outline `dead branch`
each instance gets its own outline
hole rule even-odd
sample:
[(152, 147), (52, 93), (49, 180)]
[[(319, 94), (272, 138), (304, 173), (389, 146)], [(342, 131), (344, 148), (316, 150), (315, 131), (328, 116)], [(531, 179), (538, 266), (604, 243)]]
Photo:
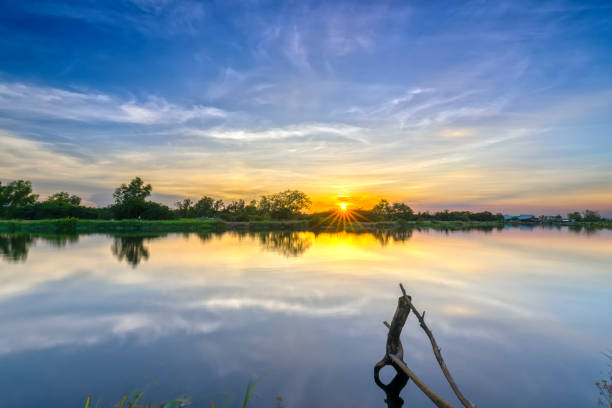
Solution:
[(407, 295), (403, 285), (400, 283), (399, 285), (404, 297), (407, 301), (410, 308), (417, 317), (418, 320), (421, 327), (428, 337), (432, 346), (433, 352), (446, 379), (457, 397), (465, 408), (476, 408), (461, 392), (458, 387), (448, 369), (441, 355), (441, 350), (438, 346), (433, 334), (424, 321), (425, 310), (421, 315), (411, 301), (411, 297)]
[(451, 404), (447, 402), (433, 391), (421, 380), (417, 377), (401, 359), (394, 355), (389, 355), (394, 364), (400, 369), (406, 373), (421, 390), (437, 407), (442, 408), (455, 408)]
[(434, 392), (422, 381), (413, 373), (403, 361), (403, 349), (400, 338), (401, 332), (411, 309), (411, 297), (404, 295), (398, 298), (398, 305), (391, 324), (384, 323), (389, 329), (387, 338), (386, 351), (385, 356), (374, 366), (374, 377), (377, 384), (381, 383), (379, 377), (379, 373), (382, 368), (387, 365), (393, 366), (398, 373), (401, 371), (414, 381), (421, 390), (438, 408), (455, 408)]

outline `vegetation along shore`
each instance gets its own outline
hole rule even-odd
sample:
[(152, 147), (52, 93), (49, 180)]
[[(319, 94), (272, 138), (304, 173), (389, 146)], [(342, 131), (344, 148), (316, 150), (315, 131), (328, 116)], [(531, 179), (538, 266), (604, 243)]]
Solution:
[(544, 224), (577, 228), (612, 228), (612, 221), (601, 217), (596, 211), (573, 212), (565, 216), (536, 216), (530, 215), (510, 216), (486, 211), (478, 212), (462, 211), (416, 212), (405, 203), (391, 203), (383, 199), (370, 209), (351, 209), (342, 203), (335, 209), (323, 212), (308, 213), (312, 200), (304, 193), (295, 189), (262, 196), (257, 200), (248, 201), (241, 199), (227, 202), (204, 195), (197, 201), (187, 199), (177, 202), (174, 208), (148, 200), (153, 188), (137, 176), (129, 182), (116, 188), (113, 194), (114, 203), (103, 208), (84, 206), (80, 197), (64, 192), (59, 192), (39, 201), (39, 195), (33, 193), (31, 183), (25, 180), (17, 180), (0, 187), (0, 232), (78, 233), (105, 232), (171, 232), (245, 230), (339, 230), (365, 231), (390, 229), (428, 228), (446, 230), (457, 230), (469, 228), (493, 228), (508, 225), (527, 225)]

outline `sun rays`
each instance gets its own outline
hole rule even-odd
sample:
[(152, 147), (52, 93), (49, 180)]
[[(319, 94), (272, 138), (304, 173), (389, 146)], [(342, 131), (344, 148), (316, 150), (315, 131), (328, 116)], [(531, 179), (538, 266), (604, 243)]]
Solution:
[(349, 203), (345, 202), (339, 202), (337, 208), (332, 211), (331, 214), (326, 217), (317, 224), (317, 227), (322, 226), (325, 224), (333, 228), (346, 230), (347, 228), (354, 231), (355, 229), (355, 224), (362, 229), (362, 223), (358, 220), (367, 221), (369, 220), (357, 211), (349, 209)]

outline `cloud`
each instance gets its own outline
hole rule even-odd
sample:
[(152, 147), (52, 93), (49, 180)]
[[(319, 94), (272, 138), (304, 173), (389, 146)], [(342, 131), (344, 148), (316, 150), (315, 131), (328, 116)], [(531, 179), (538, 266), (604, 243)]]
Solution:
[(61, 89), (14, 83), (2, 82), (0, 86), (0, 110), (18, 117), (41, 119), (58, 119), (85, 122), (108, 122), (149, 125), (154, 124), (179, 124), (198, 119), (203, 120), (223, 119), (227, 117), (227, 113), (220, 109), (213, 107), (197, 105), (186, 108), (168, 102), (162, 97), (149, 97), (146, 101), (124, 100), (101, 93), (68, 91)]
[(272, 128), (261, 130), (235, 129), (227, 128), (216, 128), (206, 131), (196, 132), (194, 133), (221, 139), (241, 140), (246, 141), (271, 140), (324, 136), (326, 135), (337, 136), (350, 140), (366, 143), (362, 137), (367, 130), (359, 127), (341, 124), (297, 124), (281, 128)]

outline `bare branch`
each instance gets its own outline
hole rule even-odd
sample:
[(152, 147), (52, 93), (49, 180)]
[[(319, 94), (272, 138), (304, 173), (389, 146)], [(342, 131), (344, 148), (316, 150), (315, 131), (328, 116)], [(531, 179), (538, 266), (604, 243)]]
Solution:
[(434, 354), (442, 370), (444, 375), (455, 394), (465, 408), (476, 408), (476, 406), (469, 401), (461, 392), (458, 387), (448, 369), (442, 357), (440, 348), (438, 346), (433, 334), (424, 321), (425, 313), (424, 311), (421, 315), (411, 301), (411, 297), (407, 296), (402, 284), (400, 282), (400, 287), (404, 296), (408, 302), (410, 308), (417, 317), (419, 321), (420, 326), (424, 331), (430, 340)]
[(406, 364), (400, 359), (394, 355), (389, 355), (394, 364), (413, 380), (413, 381), (421, 390), (437, 407), (442, 408), (455, 408), (451, 404), (447, 402), (438, 395), (433, 391), (413, 373)]
[(380, 384), (379, 373), (382, 368), (387, 365), (393, 366), (398, 372), (400, 371), (412, 378), (415, 383), (430, 399), (438, 408), (455, 408), (439, 396), (423, 383), (408, 367), (403, 361), (403, 349), (400, 338), (401, 332), (410, 312), (410, 296), (404, 295), (398, 298), (398, 305), (391, 324), (383, 322), (389, 329), (387, 337), (386, 354), (374, 367), (374, 376), (376, 384)]

